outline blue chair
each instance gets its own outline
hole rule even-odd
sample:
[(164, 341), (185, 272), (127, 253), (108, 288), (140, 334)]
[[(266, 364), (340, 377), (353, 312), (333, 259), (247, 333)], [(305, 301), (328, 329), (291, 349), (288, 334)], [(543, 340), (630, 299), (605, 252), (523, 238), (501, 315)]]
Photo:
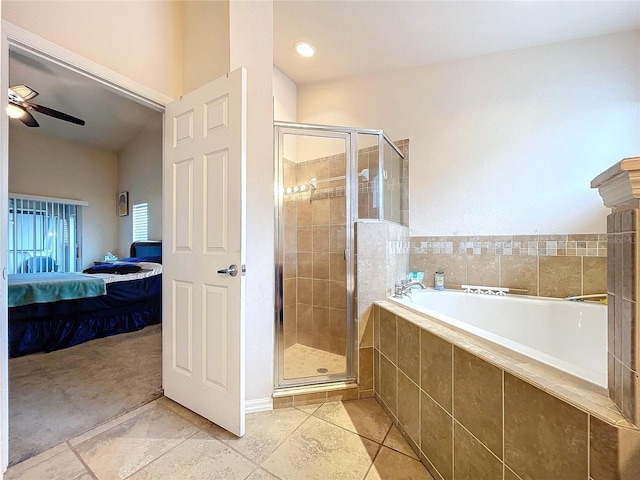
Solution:
[(53, 272), (57, 272), (59, 267), (57, 263), (51, 257), (45, 256), (36, 256), (28, 259), (24, 261), (22, 268), (22, 273), (30, 273)]

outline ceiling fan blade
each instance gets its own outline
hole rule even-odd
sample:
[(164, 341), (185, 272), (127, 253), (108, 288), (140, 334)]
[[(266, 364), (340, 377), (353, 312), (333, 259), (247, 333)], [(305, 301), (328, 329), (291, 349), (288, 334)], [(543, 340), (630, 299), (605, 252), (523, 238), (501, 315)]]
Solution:
[(26, 126), (31, 127), (39, 127), (39, 125), (35, 118), (25, 109), (24, 110), (24, 114), (23, 116), (19, 118)]
[(28, 108), (40, 113), (59, 119), (79, 125), (84, 126), (86, 121), (80, 119), (64, 113), (41, 105), (28, 103)]
[(31, 99), (39, 95), (39, 93), (29, 87), (25, 85), (17, 85), (9, 88), (9, 90), (19, 97), (20, 97), (21, 101), (26, 101)]

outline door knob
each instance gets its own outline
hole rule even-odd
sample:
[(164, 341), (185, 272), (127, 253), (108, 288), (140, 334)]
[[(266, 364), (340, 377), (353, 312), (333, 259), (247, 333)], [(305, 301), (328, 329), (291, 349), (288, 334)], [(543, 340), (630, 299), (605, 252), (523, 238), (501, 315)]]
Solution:
[(222, 269), (217, 271), (218, 274), (227, 274), (233, 277), (237, 276), (238, 270), (237, 265), (233, 264), (226, 269)]

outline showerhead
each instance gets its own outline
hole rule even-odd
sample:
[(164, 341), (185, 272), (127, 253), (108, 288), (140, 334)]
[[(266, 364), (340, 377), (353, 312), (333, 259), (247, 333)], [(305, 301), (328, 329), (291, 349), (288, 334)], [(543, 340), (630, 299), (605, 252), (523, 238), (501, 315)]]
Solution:
[(362, 177), (366, 180), (364, 181), (369, 181), (369, 170), (368, 168), (364, 168), (358, 175), (360, 177)]

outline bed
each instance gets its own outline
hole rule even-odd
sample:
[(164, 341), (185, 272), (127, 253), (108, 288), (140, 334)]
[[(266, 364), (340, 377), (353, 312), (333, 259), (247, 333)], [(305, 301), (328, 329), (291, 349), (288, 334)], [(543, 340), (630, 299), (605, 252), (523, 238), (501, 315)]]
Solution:
[[(112, 265), (96, 265), (92, 272), (85, 274), (59, 274), (57, 279), (55, 273), (27, 274), (34, 279), (30, 282), (24, 282), (25, 275), (9, 275), (9, 357), (16, 357), (38, 352), (49, 352), (69, 347), (97, 338), (139, 330), (148, 325), (160, 323), (162, 311), (162, 244), (158, 241), (135, 242), (131, 245), (129, 258)], [(108, 273), (109, 267), (115, 268), (119, 265), (140, 267), (138, 271), (124, 270), (118, 274)]]

